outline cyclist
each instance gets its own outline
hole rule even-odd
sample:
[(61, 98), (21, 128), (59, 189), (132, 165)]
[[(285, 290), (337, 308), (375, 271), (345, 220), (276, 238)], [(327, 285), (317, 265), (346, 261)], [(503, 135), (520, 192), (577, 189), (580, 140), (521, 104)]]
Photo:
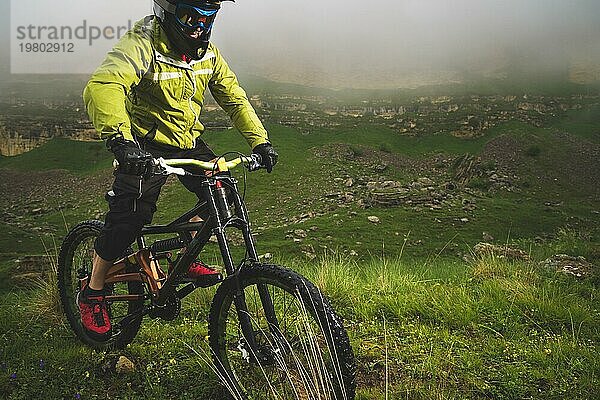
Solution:
[[(83, 326), (91, 336), (100, 341), (110, 339), (111, 325), (106, 305), (104, 283), (106, 273), (115, 260), (120, 257), (146, 224), (151, 222), (161, 188), (167, 178), (160, 176), (142, 177), (151, 157), (178, 158), (192, 158), (204, 161), (214, 160), (216, 156), (200, 138), (205, 128), (199, 120), (207, 87), (256, 154), (260, 154), (268, 173), (275, 166), (278, 156), (269, 141), (267, 133), (236, 78), (216, 46), (209, 41), (214, 21), (221, 5), (221, 0), (154, 0), (154, 14), (139, 21), (115, 46), (92, 76), (83, 93), (87, 110), (94, 125), (119, 163), (111, 190), (106, 195), (109, 207), (104, 227), (94, 244), (95, 252), (91, 278), (77, 298)], [(188, 276), (193, 280), (218, 273), (198, 260), (189, 267)], [(180, 176), (181, 183), (189, 190), (200, 196), (200, 179)]]

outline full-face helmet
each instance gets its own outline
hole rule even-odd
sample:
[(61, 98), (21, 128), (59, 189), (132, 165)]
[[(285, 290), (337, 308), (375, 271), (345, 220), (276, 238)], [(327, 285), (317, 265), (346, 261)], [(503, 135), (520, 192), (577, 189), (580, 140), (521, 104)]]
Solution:
[(220, 8), (222, 1), (235, 1), (232, 0), (154, 0), (154, 11), (173, 46), (186, 58), (194, 60), (198, 60), (202, 58), (207, 50), (212, 29), (216, 16)]

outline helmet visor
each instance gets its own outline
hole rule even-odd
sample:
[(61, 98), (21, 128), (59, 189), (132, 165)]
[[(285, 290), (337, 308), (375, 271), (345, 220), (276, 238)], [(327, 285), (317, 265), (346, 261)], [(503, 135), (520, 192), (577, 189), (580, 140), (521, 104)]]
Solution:
[(206, 7), (207, 8), (195, 7), (189, 4), (179, 3), (176, 5), (175, 16), (178, 23), (183, 27), (189, 29), (196, 29), (200, 28), (207, 31), (211, 29), (218, 10), (218, 9)]

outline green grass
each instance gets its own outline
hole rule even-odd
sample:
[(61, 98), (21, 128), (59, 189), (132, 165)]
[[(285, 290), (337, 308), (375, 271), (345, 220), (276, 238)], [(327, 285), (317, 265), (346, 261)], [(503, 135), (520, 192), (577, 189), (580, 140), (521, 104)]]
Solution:
[(64, 169), (79, 175), (88, 174), (100, 170), (109, 168), (112, 162), (113, 158), (102, 142), (77, 142), (62, 138), (54, 138), (41, 147), (17, 156), (11, 157), (4, 157), (0, 159), (0, 168), (6, 168), (24, 171), (39, 171), (57, 169)]
[[(384, 381), (388, 376), (388, 398), (440, 399), (451, 398), (479, 399), (550, 398), (589, 399), (600, 395), (596, 382), (600, 377), (598, 349), (600, 315), (597, 287), (589, 281), (576, 281), (539, 268), (535, 263), (513, 263), (493, 258), (478, 259), (472, 263), (452, 262), (414, 263), (395, 259), (373, 260), (367, 263), (352, 262), (337, 253), (309, 265), (292, 260), (287, 262), (321, 287), (344, 318), (358, 359), (359, 371), (359, 399), (385, 399)], [(20, 305), (43, 294), (29, 291), (2, 293), (0, 307), (2, 351), (0, 355), (0, 388), (7, 399), (46, 398), (73, 398), (78, 392), (85, 399), (107, 394), (116, 399), (143, 398), (147, 399), (212, 398), (222, 395), (217, 379), (202, 360), (189, 347), (201, 354), (208, 352), (206, 318), (211, 292), (198, 292), (185, 300), (182, 316), (174, 322), (146, 321), (134, 343), (121, 353), (99, 354), (78, 343), (65, 325)], [(134, 361), (137, 370), (123, 377), (101, 366), (115, 360), (122, 353)]]
[(600, 142), (600, 106), (596, 105), (582, 110), (569, 111), (564, 119), (557, 122), (556, 127), (567, 132), (571, 132), (592, 142), (596, 143)]

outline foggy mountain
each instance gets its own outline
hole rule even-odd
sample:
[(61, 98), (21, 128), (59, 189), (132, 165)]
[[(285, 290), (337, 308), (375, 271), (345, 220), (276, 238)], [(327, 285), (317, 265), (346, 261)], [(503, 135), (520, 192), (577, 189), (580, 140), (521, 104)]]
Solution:
[[(554, 0), (501, 1), (493, 0), (458, 0), (453, 2), (412, 0), (397, 1), (383, 0), (368, 5), (354, 0), (333, 0), (308, 7), (305, 2), (283, 2), (275, 0), (250, 1), (240, 0), (234, 4), (225, 2), (215, 26), (213, 39), (238, 74), (258, 76), (277, 82), (288, 82), (317, 87), (383, 89), (408, 88), (435, 84), (460, 83), (475, 79), (511, 79), (527, 76), (563, 79), (579, 83), (588, 83), (600, 80), (600, 3), (594, 0), (577, 0), (569, 2)], [(0, 82), (46, 80), (26, 75), (9, 75), (11, 26), (8, 22), (8, 1), (0, 5), (2, 23), (0, 45)], [(136, 0), (140, 15), (131, 15), (134, 20), (150, 12), (150, 1)], [(103, 17), (107, 23), (114, 20), (115, 12), (111, 8)], [(74, 78), (61, 76), (51, 78), (67, 81)], [(39, 13), (46, 6), (41, 1)], [(74, 23), (80, 17), (72, 15)]]

